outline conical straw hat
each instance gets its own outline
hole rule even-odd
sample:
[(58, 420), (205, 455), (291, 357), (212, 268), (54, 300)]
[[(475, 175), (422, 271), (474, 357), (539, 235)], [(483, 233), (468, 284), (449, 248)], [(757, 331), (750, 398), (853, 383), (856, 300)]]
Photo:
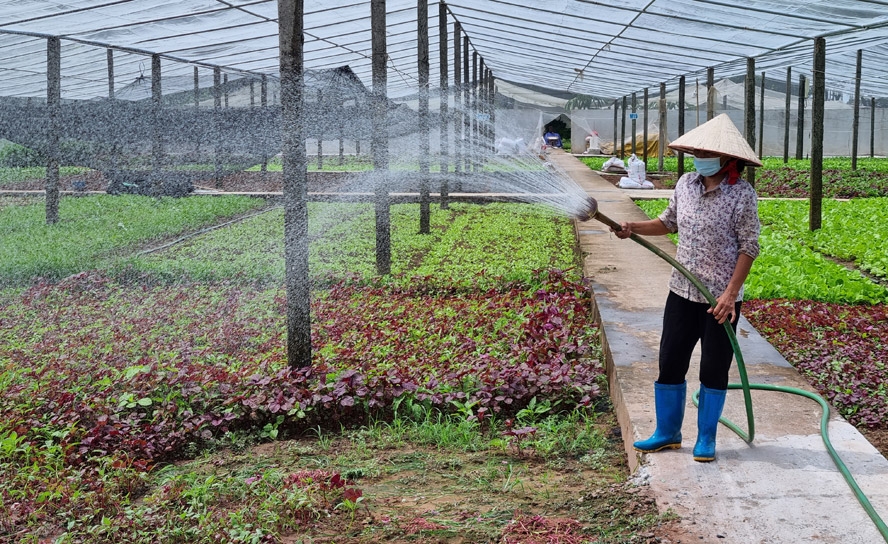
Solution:
[(740, 132), (732, 122), (727, 114), (721, 114), (690, 131), (668, 144), (669, 148), (694, 155), (696, 151), (705, 151), (740, 159), (756, 166), (762, 166), (761, 162)]

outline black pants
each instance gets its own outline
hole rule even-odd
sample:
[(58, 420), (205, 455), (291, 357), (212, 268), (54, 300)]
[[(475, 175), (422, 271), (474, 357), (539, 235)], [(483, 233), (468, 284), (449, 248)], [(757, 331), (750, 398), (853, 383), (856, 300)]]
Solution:
[[(685, 381), (693, 351), (698, 341), (702, 341), (699, 381), (708, 388), (722, 390), (727, 389), (729, 369), (734, 355), (728, 334), (723, 324), (719, 324), (713, 315), (707, 312), (710, 307), (709, 303), (701, 303), (690, 301), (670, 291), (665, 307), (659, 357), (659, 376), (657, 381), (662, 384), (680, 384)], [(741, 302), (737, 301), (735, 309), (736, 319), (732, 326), (735, 332), (739, 318)]]

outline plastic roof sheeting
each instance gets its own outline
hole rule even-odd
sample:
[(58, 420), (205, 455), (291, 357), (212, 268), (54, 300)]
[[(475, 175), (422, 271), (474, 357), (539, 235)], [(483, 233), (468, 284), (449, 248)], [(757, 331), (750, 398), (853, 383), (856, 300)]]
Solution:
[[(475, 51), (498, 80), (614, 99), (664, 82), (674, 90), (681, 75), (704, 80), (707, 67), (714, 67), (717, 79), (746, 74), (746, 57), (756, 58), (756, 72), (778, 80), (785, 78), (786, 68), (791, 66), (794, 80), (811, 72), (814, 37), (824, 36), (827, 48), (826, 82), (830, 89), (853, 92), (857, 49), (863, 50), (862, 96), (888, 97), (888, 0), (816, 0), (812, 1), (746, 0), (741, 3), (718, 0), (624, 0), (618, 3), (574, 0), (449, 0), (447, 6), (448, 71), (453, 82), (453, 24), (458, 21)], [(87, 99), (108, 96), (106, 46), (114, 46), (114, 88), (122, 89), (150, 75), (149, 52), (162, 55), (164, 92), (181, 90), (172, 81), (187, 83), (198, 65), (201, 87), (210, 84), (213, 66), (219, 66), (233, 78), (278, 75), (277, 1), (271, 0), (0, 0), (0, 96), (46, 98), (46, 36), (62, 37), (62, 98)], [(367, 87), (371, 86), (370, 1), (345, 0), (335, 3), (305, 0), (305, 68), (324, 69), (348, 65)], [(416, 0), (387, 0), (388, 93), (393, 97), (408, 97), (418, 92)], [(430, 82), (436, 88), (439, 81), (438, 2), (429, 2)]]

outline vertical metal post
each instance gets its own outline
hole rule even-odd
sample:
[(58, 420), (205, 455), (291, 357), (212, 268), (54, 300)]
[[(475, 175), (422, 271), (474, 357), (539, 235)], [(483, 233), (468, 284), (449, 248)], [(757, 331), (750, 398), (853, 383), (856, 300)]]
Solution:
[(307, 160), (304, 128), (305, 106), (304, 101), (303, 0), (278, 0), (282, 126), (283, 190), (285, 216), (285, 254), (287, 321), (287, 353), (288, 363), (291, 368), (311, 366), (310, 296), (308, 255)]
[[(745, 94), (744, 101), (745, 119), (744, 123), (745, 133), (745, 137), (751, 149), (756, 149), (756, 139), (755, 76), (755, 57), (747, 57), (747, 71), (745, 81)], [(746, 178), (747, 182), (754, 186), (755, 184), (755, 168), (751, 165), (747, 165), (746, 172)]]
[(107, 66), (108, 74), (108, 98), (114, 101), (115, 97), (114, 70), (114, 58), (113, 51), (110, 47), (106, 51)]
[(441, 180), (440, 187), (440, 207), (445, 210), (448, 206), (447, 200), (449, 189), (447, 178), (449, 174), (449, 151), (450, 147), (449, 126), (449, 79), (447, 12), (446, 5), (442, 0), (439, 4), (438, 18), (439, 28), (439, 111), (440, 137), (440, 152), (439, 156)]
[(714, 67), (709, 67), (707, 70), (707, 79), (706, 83), (707, 97), (707, 121), (715, 117), (715, 98), (714, 75)]
[(860, 99), (860, 91), (862, 71), (862, 50), (857, 50), (855, 83), (854, 106), (854, 110), (852, 128), (852, 137), (851, 166), (852, 170), (857, 170), (857, 164), (858, 149), (859, 133)]
[(428, 0), (417, 0), (417, 55), (419, 114), (419, 155), (420, 185), (420, 219), (419, 234), (430, 234), (430, 192), (429, 188), (430, 156), (429, 85), (430, 72), (429, 45), (429, 29)]
[(482, 164), (486, 163), (488, 155), (493, 147), (491, 140), (490, 113), (489, 78), (489, 72), (482, 57), (480, 60), (480, 88), (479, 92), (481, 96), (481, 116), (479, 120), (479, 124), (483, 138), (483, 144), (482, 148), (484, 151), (481, 155)]
[(664, 172), (664, 159), (666, 151), (667, 118), (666, 99), (666, 86), (664, 82), (660, 84), (659, 114), (658, 155), (658, 172)]
[(151, 59), (152, 117), (152, 158), (151, 191), (153, 195), (157, 196), (162, 194), (162, 170), (164, 147), (163, 149), (162, 124), (161, 118), (162, 110), (161, 64), (160, 54), (152, 54)]
[(784, 164), (788, 163), (789, 155), (789, 138), (791, 118), (791, 100), (792, 90), (791, 67), (788, 66), (786, 76), (785, 105), (785, 123), (784, 134), (783, 157)]
[(871, 115), (870, 148), (870, 157), (874, 159), (875, 153), (874, 155), (875, 144), (874, 146), (875, 136), (875, 121), (876, 101), (875, 97), (871, 97), (871, 104), (870, 109)]
[(344, 164), (344, 122), (341, 116), (338, 121), (338, 165), (341, 166)]
[(214, 67), (213, 76), (213, 96), (214, 100), (213, 123), (214, 130), (212, 135), (213, 145), (214, 167), (214, 179), (216, 188), (221, 188), (222, 184), (222, 177), (221, 172), (222, 168), (221, 161), (221, 155), (222, 151), (221, 144), (221, 109), (222, 105), (221, 90), (221, 69), (218, 67)]
[(224, 108), (227, 109), (229, 108), (229, 96), (228, 79), (228, 75), (226, 72), (223, 76), (223, 90)]
[(645, 86), (643, 94), (643, 106), (644, 110), (643, 121), (643, 144), (644, 148), (643, 153), (643, 160), (647, 167), (648, 155), (648, 127), (649, 123), (648, 119), (649, 107), (649, 89)]
[[(319, 171), (323, 169), (323, 132), (321, 127), (315, 127), (317, 138), (317, 167)], [(316, 115), (319, 117), (325, 108), (322, 104), (323, 96), (322, 90), (318, 88), (316, 95)]]
[(625, 94), (622, 98), (621, 119), (621, 143), (619, 156), (622, 160), (625, 156), (626, 133), (627, 102), (627, 97)]
[(200, 102), (200, 97), (199, 78), (198, 67), (194, 65), (193, 70), (193, 96), (195, 111), (199, 110)]
[[(262, 114), (264, 119), (269, 120), (268, 105), (268, 93), (267, 76), (263, 74), (260, 80), (260, 105), (263, 110)], [(262, 161), (260, 169), (264, 178), (267, 174), (268, 161), (269, 159), (267, 150), (269, 146), (267, 141), (263, 142)], [(300, 95), (304, 101), (304, 80), (300, 89)], [(302, 112), (304, 112), (304, 102), (300, 106)], [(304, 147), (304, 142), (302, 144)]]
[(824, 125), (825, 89), (825, 52), (826, 46), (824, 38), (819, 37), (814, 39), (813, 84), (811, 158), (811, 194), (809, 212), (809, 228), (812, 232), (821, 228), (822, 212), (822, 199), (823, 147)]
[(255, 79), (251, 78), (249, 83), (250, 87), (250, 106), (253, 107), (255, 106)]
[(47, 41), (47, 106), (50, 119), (47, 146), (47, 163), (45, 185), (46, 200), (45, 207), (46, 223), (50, 225), (58, 223), (60, 194), (59, 182), (60, 172), (59, 144), (61, 85), (61, 46), (59, 37), (49, 37)]
[(490, 116), (489, 123), (491, 133), (490, 135), (492, 152), (495, 152), (496, 128), (496, 95), (495, 78), (492, 69), (488, 70), (489, 78), (489, 112)]
[[(471, 131), (471, 117), (473, 113), (473, 105), (470, 98), (470, 89), (471, 85), (470, 78), (469, 49), (469, 39), (467, 35), (463, 35), (463, 106), (464, 110), (463, 121), (463, 148), (462, 157), (464, 162), (463, 173), (465, 175), (469, 173), (472, 152), (471, 149), (472, 136)], [(459, 188), (462, 189), (462, 182), (460, 182)]]
[(632, 115), (631, 124), (631, 138), (632, 154), (636, 153), (636, 141), (637, 119), (637, 93), (633, 92), (631, 96), (631, 111)]
[[(461, 37), (461, 26), (458, 22), (454, 22), (453, 33), (454, 50), (453, 55), (454, 85), (454, 112), (453, 121), (454, 143), (454, 173), (457, 180), (460, 180), (463, 172), (464, 135), (463, 128), (464, 127), (463, 118), (465, 105), (462, 101), (462, 73), (461, 64), (462, 60)], [(461, 189), (461, 181), (457, 181), (455, 185), (457, 190)]]
[(758, 154), (760, 159), (763, 158), (763, 139), (765, 118), (765, 72), (761, 72), (760, 99), (758, 133)]
[(618, 152), (617, 149), (619, 142), (618, 122), (619, 102), (616, 98), (613, 103), (614, 114), (613, 131), (613, 155), (616, 156), (623, 151)]
[(800, 75), (799, 82), (799, 86), (798, 109), (797, 114), (798, 118), (797, 127), (796, 152), (795, 157), (797, 160), (801, 160), (803, 155), (804, 131), (804, 115), (806, 94), (805, 91), (805, 85), (806, 79), (804, 75)]
[[(680, 76), (679, 80), (678, 109), (678, 135), (679, 137), (683, 135), (685, 131), (685, 102), (686, 98), (685, 81), (685, 76)], [(685, 173), (684, 166), (684, 153), (681, 151), (677, 151), (677, 175), (679, 178)]]
[(479, 161), (479, 146), (480, 142), (478, 116), (479, 112), (478, 89), (479, 84), (478, 75), (478, 54), (477, 50), (473, 50), (472, 55), (472, 62), (471, 99), (471, 123), (470, 132), (471, 136), (470, 143), (470, 152), (471, 158), (470, 160), (472, 172), (478, 172), (480, 168)]
[(377, 271), (379, 275), (388, 275), (391, 271), (391, 247), (390, 204), (387, 175), (389, 167), (388, 127), (386, 122), (387, 102), (387, 75), (386, 0), (371, 0), (372, 77), (373, 87), (373, 131), (371, 139), (371, 147), (374, 169), (378, 177), (375, 192), (376, 240), (376, 257)]
[[(106, 51), (106, 56), (108, 71), (108, 89), (109, 107), (112, 117), (116, 118), (114, 66), (114, 58), (113, 49), (109, 48)], [(110, 164), (112, 172), (117, 169), (117, 161), (119, 149), (118, 143), (119, 139), (119, 126), (116, 122), (113, 127), (107, 127), (110, 133), (106, 133), (105, 137), (111, 139), (110, 152)]]

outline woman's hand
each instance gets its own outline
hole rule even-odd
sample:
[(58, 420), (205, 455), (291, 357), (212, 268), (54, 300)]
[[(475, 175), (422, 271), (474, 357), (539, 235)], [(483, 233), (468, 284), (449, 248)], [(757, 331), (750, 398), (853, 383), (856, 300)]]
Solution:
[(618, 238), (623, 239), (629, 238), (632, 234), (631, 225), (629, 222), (624, 222), (620, 224), (622, 229), (618, 231), (612, 228), (611, 227), (611, 232), (613, 232)]
[(734, 323), (737, 317), (736, 312), (736, 303), (737, 293), (731, 293), (726, 290), (717, 300), (717, 306), (708, 308), (708, 313), (712, 313), (719, 324), (723, 324), (728, 319), (730, 319), (730, 323)]

